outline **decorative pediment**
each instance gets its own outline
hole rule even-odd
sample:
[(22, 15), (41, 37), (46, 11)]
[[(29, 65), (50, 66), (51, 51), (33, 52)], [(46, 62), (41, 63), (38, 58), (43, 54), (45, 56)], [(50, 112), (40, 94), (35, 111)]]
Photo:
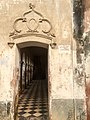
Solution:
[(35, 10), (35, 6), (30, 3), (29, 6), (30, 10), (26, 12), (21, 16), (23, 17), (18, 18), (14, 21), (13, 28), (13, 32), (11, 32), (9, 36), (13, 38), (17, 37), (17, 36), (19, 37), (29, 35), (36, 35), (40, 36), (41, 35), (47, 37), (49, 37), (51, 40), (54, 36), (55, 37), (54, 33), (52, 33), (53, 29), (51, 22), (47, 19), (46, 18), (45, 19), (43, 15)]

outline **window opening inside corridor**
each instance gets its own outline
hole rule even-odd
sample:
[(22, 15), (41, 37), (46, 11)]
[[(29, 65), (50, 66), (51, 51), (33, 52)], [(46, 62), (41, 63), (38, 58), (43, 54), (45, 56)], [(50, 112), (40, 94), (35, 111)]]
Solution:
[(33, 47), (27, 47), (20, 49), (21, 60), (20, 61), (20, 76), (19, 93), (18, 110), (18, 120), (38, 119), (39, 120), (49, 120), (48, 115), (48, 49), (45, 48), (32, 46)]

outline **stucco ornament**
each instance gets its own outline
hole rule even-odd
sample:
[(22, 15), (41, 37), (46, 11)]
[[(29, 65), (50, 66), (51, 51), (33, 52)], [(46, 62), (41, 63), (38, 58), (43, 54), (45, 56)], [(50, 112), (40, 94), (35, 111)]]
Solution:
[(36, 36), (40, 35), (38, 36), (42, 35), (45, 36), (43, 35), (50, 37), (50, 39), (53, 39), (55, 36), (53, 32), (52, 34), (52, 30), (53, 28), (51, 23), (48, 19), (44, 18), (44, 16), (40, 13), (35, 10), (35, 6), (30, 3), (29, 6), (30, 10), (24, 13), (23, 13), (22, 17), (18, 18), (14, 21), (13, 28), (14, 31), (10, 33), (10, 35), (8, 36), (15, 38), (15, 36), (19, 36), (20, 38), (20, 35), (25, 36), (29, 34), (30, 35), (38, 35)]

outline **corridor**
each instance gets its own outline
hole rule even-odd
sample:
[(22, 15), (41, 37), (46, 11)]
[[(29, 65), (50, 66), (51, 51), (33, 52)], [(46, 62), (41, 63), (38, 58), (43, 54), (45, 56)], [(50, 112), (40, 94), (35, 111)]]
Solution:
[(34, 120), (48, 120), (48, 101), (47, 97), (48, 99), (47, 95), (48, 97), (47, 92), (48, 94), (47, 89), (48, 91), (47, 84), (47, 80), (33, 80), (32, 82), (28, 87), (22, 94), (19, 99), (18, 108), (18, 116), (19, 120), (29, 120), (27, 119)]
[(49, 116), (48, 113), (48, 53), (47, 49), (39, 47), (35, 47), (34, 46), (30, 47), (22, 48), (20, 53), (21, 57), (20, 62), (20, 74), (19, 89), (19, 93), (18, 108), (18, 112), (17, 114), (18, 120), (49, 120), (48, 117)]

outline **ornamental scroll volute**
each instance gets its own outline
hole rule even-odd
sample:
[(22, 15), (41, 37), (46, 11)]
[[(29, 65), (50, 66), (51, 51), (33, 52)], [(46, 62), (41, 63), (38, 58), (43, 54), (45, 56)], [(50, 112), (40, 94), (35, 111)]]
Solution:
[(33, 33), (36, 34), (40, 34), (51, 37), (51, 38), (55, 37), (54, 33), (52, 33), (52, 29), (53, 29), (51, 24), (49, 20), (45, 18), (44, 17), (43, 15), (35, 10), (35, 6), (30, 3), (29, 6), (30, 10), (24, 13), (22, 17), (15, 20), (13, 26), (14, 31), (12, 32), (11, 32), (9, 36), (12, 37), (17, 36), (23, 34), (30, 34), (28, 33), (33, 34)]

